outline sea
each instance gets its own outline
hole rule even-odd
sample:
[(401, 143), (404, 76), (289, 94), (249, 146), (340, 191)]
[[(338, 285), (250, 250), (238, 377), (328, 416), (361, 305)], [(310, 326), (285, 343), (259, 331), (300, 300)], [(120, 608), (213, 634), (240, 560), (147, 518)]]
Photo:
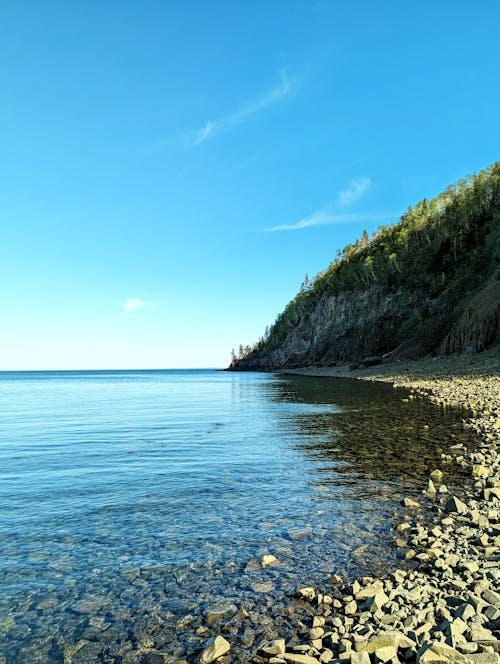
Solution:
[[(378, 574), (406, 565), (402, 551), (394, 546), (394, 526), (405, 516), (400, 500), (407, 495), (420, 499), (430, 471), (441, 466), (441, 454), (451, 444), (471, 445), (473, 434), (462, 427), (463, 411), (446, 409), (387, 384), (271, 373), (238, 373), (211, 370), (3, 372), (0, 377), (0, 663), (142, 662), (157, 652), (176, 660), (194, 661), (209, 638), (223, 632), (242, 663), (259, 639), (291, 632), (290, 607), (298, 611), (296, 590), (304, 584), (332, 588), (333, 573), (348, 581), (360, 574)], [(444, 468), (446, 484), (453, 487), (464, 480), (450, 468)], [(274, 555), (274, 565), (263, 566), (262, 557)]]

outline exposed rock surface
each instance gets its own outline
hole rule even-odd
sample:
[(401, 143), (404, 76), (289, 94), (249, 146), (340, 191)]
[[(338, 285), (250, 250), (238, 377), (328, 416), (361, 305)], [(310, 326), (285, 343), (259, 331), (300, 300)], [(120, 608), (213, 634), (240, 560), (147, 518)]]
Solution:
[(415, 359), (431, 353), (445, 354), (482, 351), (498, 338), (500, 291), (500, 281), (492, 280), (485, 283), (479, 294), (467, 296), (462, 300), (455, 302), (444, 296), (431, 300), (423, 293), (413, 290), (400, 289), (390, 293), (377, 285), (353, 292), (322, 296), (313, 310), (301, 318), (295, 326), (291, 327), (283, 343), (270, 350), (257, 351), (238, 361), (234, 368), (238, 370), (263, 370), (289, 368), (311, 365), (329, 366), (341, 362), (363, 362), (368, 365), (379, 363), (384, 355), (389, 353), (392, 359)]

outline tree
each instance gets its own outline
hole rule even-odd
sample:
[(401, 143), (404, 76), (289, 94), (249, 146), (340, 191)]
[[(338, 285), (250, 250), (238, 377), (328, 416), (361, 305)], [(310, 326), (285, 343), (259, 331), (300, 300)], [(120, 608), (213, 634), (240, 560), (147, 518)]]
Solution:
[(311, 286), (311, 282), (307, 273), (306, 274), (304, 280), (302, 283), (300, 288), (300, 292), (304, 292), (308, 290)]

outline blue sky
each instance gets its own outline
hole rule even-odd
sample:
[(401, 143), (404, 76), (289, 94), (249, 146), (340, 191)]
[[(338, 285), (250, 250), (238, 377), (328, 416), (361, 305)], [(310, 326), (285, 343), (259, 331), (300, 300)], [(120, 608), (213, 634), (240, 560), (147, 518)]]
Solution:
[(0, 28), (0, 134), (1, 288), (0, 369), (221, 367), (228, 364), (231, 347), (255, 341), (297, 291), (306, 273), (312, 276), (326, 267), (341, 247), (381, 225), (396, 220), (407, 207), (499, 159), (500, 69), (500, 3), (494, 0), (397, 2), (345, 1), (319, 2), (137, 2), (39, 1), (2, 2)]

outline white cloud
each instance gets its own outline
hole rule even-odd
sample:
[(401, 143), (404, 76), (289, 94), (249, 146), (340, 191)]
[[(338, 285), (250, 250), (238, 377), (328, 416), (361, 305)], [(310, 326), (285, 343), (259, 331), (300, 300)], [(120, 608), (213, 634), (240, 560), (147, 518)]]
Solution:
[(362, 177), (351, 180), (349, 187), (338, 194), (338, 207), (347, 207), (361, 198), (371, 186), (371, 179), (368, 177)]
[(229, 115), (205, 122), (204, 126), (191, 134), (190, 141), (191, 148), (197, 146), (216, 135), (223, 133), (246, 120), (249, 117), (277, 103), (289, 95), (295, 85), (288, 79), (285, 68), (280, 71), (280, 82), (269, 93)]
[(371, 186), (371, 178), (367, 177), (360, 177), (351, 180), (348, 188), (338, 193), (336, 205), (330, 204), (318, 210), (294, 223), (279, 225), (264, 229), (269, 232), (295, 230), (324, 225), (352, 223), (375, 221), (385, 221), (393, 215), (384, 214), (356, 213), (347, 213), (342, 210), (351, 205), (360, 199)]
[(382, 214), (340, 214), (330, 210), (327, 208), (323, 208), (300, 220), (292, 224), (287, 224), (279, 225), (265, 229), (266, 231), (271, 232), (291, 230), (298, 230), (315, 226), (363, 222), (368, 221), (376, 221), (387, 220), (390, 215)]
[(128, 313), (132, 313), (144, 308), (148, 307), (151, 303), (145, 300), (137, 298), (128, 298), (124, 304), (124, 310)]

